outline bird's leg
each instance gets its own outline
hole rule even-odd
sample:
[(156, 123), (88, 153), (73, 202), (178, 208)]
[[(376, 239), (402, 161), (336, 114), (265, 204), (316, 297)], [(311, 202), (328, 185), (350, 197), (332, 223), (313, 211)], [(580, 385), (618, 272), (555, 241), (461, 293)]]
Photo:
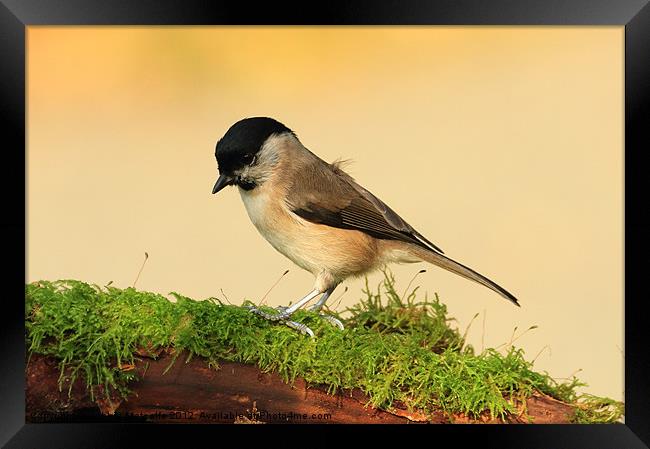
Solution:
[(333, 287), (325, 291), (321, 297), (314, 305), (310, 307), (309, 311), (319, 312), (336, 287), (336, 286)]
[(340, 320), (339, 320), (333, 316), (321, 312), (322, 308), (332, 293), (335, 289), (337, 285), (335, 285), (327, 290), (322, 296), (309, 310), (311, 311), (318, 312), (321, 317), (322, 317), (333, 325), (338, 327), (343, 331), (344, 327)]
[(288, 307), (281, 306), (277, 308), (279, 313), (275, 314), (271, 314), (263, 311), (255, 307), (251, 306), (248, 307), (251, 312), (271, 321), (281, 321), (288, 326), (297, 330), (304, 334), (309, 334), (312, 338), (314, 334), (310, 328), (303, 324), (287, 320), (293, 313), (315, 297), (321, 294), (319, 290), (315, 289), (294, 304)]

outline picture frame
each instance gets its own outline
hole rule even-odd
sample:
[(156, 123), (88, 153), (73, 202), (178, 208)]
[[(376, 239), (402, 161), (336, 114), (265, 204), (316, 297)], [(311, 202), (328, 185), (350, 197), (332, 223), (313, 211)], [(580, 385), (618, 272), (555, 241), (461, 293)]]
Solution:
[[(647, 213), (636, 206), (635, 197), (642, 195), (645, 176), (640, 158), (647, 146), (648, 81), (650, 77), (650, 7), (646, 0), (603, 1), (576, 0), (560, 2), (492, 0), (488, 2), (478, 0), (414, 1), (403, 2), (377, 1), (330, 2), (309, 8), (279, 3), (265, 3), (252, 8), (248, 3), (220, 2), (208, 6), (207, 2), (161, 0), (157, 1), (81, 0), (2, 0), (0, 7), (0, 44), (4, 61), (1, 77), (3, 122), (8, 125), (6, 135), (12, 138), (5, 154), (11, 158), (1, 182), (9, 205), (2, 220), (6, 267), (3, 271), (4, 286), (10, 289), (4, 301), (2, 351), (2, 381), (0, 385), (3, 415), (0, 442), (8, 447), (114, 447), (143, 438), (151, 445), (155, 441), (174, 444), (208, 438), (217, 431), (211, 426), (154, 426), (143, 424), (25, 424), (25, 359), (24, 309), (18, 299), (24, 293), (25, 263), (25, 228), (30, 221), (25, 212), (26, 99), (25, 95), (26, 27), (34, 25), (298, 25), (503, 25), (572, 26), (617, 25), (625, 28), (625, 267), (633, 268), (647, 247), (647, 237), (642, 231), (648, 222)], [(587, 447), (594, 448), (625, 447), (647, 447), (650, 443), (649, 388), (647, 378), (650, 367), (647, 346), (647, 326), (644, 322), (642, 276), (625, 270), (625, 424), (617, 425), (451, 426), (418, 427), (413, 438), (449, 438), (456, 442), (486, 444), (502, 447)], [(237, 438), (247, 439), (252, 435), (264, 435), (269, 430), (254, 426), (254, 430), (236, 428)], [(405, 431), (402, 425), (395, 429), (378, 426), (361, 429), (381, 438), (386, 432)]]

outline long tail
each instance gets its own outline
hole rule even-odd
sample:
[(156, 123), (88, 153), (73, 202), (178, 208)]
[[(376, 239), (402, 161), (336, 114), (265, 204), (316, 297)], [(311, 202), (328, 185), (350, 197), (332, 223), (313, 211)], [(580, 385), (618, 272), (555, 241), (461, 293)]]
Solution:
[(517, 299), (509, 292), (494, 282), (473, 270), (441, 254), (418, 248), (418, 256), (424, 260), (452, 272), (465, 278), (476, 282), (489, 288), (498, 293), (519, 307), (520, 307)]

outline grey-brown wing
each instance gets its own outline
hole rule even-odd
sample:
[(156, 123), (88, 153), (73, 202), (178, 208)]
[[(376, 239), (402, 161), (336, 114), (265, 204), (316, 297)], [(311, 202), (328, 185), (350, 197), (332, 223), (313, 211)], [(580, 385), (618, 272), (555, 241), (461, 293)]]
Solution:
[(382, 201), (370, 192), (355, 182), (353, 178), (343, 171), (336, 165), (323, 163), (314, 165), (307, 170), (296, 174), (292, 185), (288, 190), (286, 201), (292, 212), (309, 221), (343, 229), (356, 229), (376, 238), (405, 241), (442, 254), (442, 250), (425, 238)]

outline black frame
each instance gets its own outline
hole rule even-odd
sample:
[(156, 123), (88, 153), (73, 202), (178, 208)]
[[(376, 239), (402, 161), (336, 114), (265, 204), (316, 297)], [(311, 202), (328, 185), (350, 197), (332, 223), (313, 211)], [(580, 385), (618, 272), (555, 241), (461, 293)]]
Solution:
[[(25, 186), (25, 27), (31, 25), (198, 25), (252, 24), (466, 25), (625, 25), (625, 263), (628, 268), (648, 247), (647, 231), (650, 220), (647, 211), (632, 207), (645, 179), (640, 156), (648, 144), (647, 133), (650, 77), (650, 7), (647, 0), (365, 0), (328, 2), (309, 8), (305, 2), (294, 5), (272, 2), (256, 5), (233, 1), (214, 4), (200, 0), (0, 0), (0, 46), (3, 64), (0, 76), (2, 122), (8, 126), (3, 136), (13, 138), (3, 157), (9, 157), (0, 184), (10, 211), (3, 213), (0, 222), (5, 269), (1, 270), (6, 295), (2, 305), (0, 388), (2, 415), (0, 423), (0, 443), (12, 447), (119, 447), (146, 437), (150, 446), (156, 441), (174, 445), (187, 443), (191, 431), (194, 443), (224, 431), (223, 426), (163, 426), (152, 424), (25, 424), (24, 379), (25, 348), (23, 294), (25, 271), (17, 261), (25, 261), (25, 196), (14, 194), (17, 185)], [(474, 440), (482, 446), (537, 447), (641, 448), (650, 443), (650, 389), (646, 379), (650, 369), (650, 356), (646, 344), (647, 326), (641, 308), (648, 295), (637, 297), (643, 290), (643, 277), (625, 270), (625, 374), (626, 424), (622, 425), (451, 426), (427, 427), (426, 434), (416, 435), (436, 444), (441, 436), (453, 438), (454, 444)], [(315, 438), (307, 436), (301, 441), (283, 429), (279, 442), (312, 445)], [(278, 428), (274, 426), (252, 426), (240, 435), (230, 435), (248, 442), (251, 434)], [(372, 425), (370, 431), (381, 439), (390, 428)], [(242, 426), (227, 429), (239, 433)], [(406, 430), (425, 429), (411, 426)], [(313, 436), (314, 426), (308, 429)], [(218, 444), (222, 439), (207, 444)]]

